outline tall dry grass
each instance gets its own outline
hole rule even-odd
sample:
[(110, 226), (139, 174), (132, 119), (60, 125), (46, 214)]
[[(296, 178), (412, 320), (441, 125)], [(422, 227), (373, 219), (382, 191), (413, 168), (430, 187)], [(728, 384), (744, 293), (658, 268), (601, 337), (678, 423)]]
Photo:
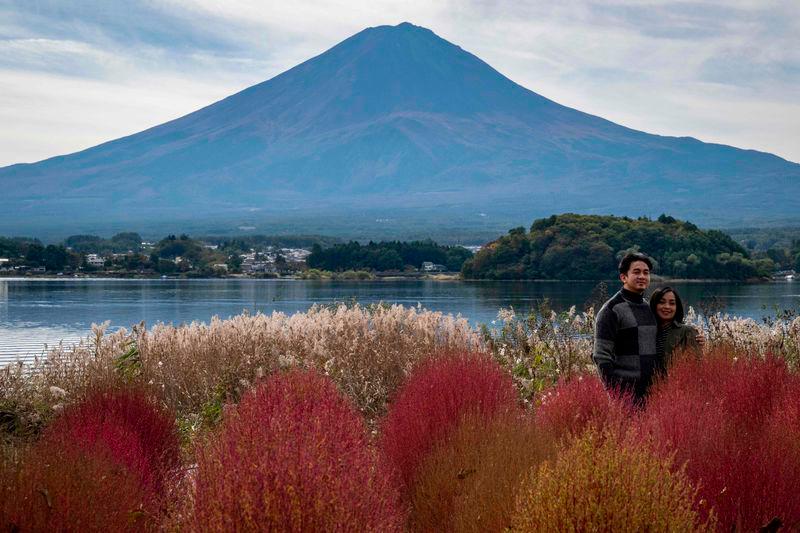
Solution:
[(141, 326), (107, 333), (107, 324), (93, 327), (93, 334), (76, 347), (58, 346), (45, 357), (25, 365), (12, 365), (0, 370), (0, 414), (6, 413), (12, 432), (34, 432), (65, 402), (73, 401), (92, 389), (134, 384), (147, 390), (153, 398), (178, 414), (185, 429), (191, 431), (218, 418), (224, 403), (236, 401), (251, 384), (281, 368), (295, 367), (316, 369), (332, 378), (370, 420), (382, 415), (388, 398), (412, 367), (439, 349), (474, 350), (480, 346), (479, 336), (464, 319), (412, 307), (343, 305), (315, 306), (305, 313), (240, 315), (226, 320), (215, 318), (208, 324), (198, 323), (176, 327), (160, 324), (148, 329)]
[(583, 313), (577, 313), (574, 306), (560, 313), (553, 310), (545, 300), (535, 310), (524, 316), (516, 314), (512, 308), (500, 310), (492, 326), (485, 326), (480, 330), (487, 347), (501, 364), (510, 371), (525, 400), (530, 402), (536, 394), (556, 383), (560, 379), (569, 379), (574, 376), (594, 371), (594, 365), (591, 358), (593, 345), (594, 312), (591, 308)]
[(731, 353), (746, 353), (752, 356), (764, 357), (770, 355), (782, 357), (793, 370), (800, 370), (800, 317), (793, 316), (793, 312), (779, 312), (777, 318), (765, 318), (760, 321), (717, 313), (708, 316), (698, 315), (690, 308), (685, 322), (705, 332), (709, 348), (724, 347)]

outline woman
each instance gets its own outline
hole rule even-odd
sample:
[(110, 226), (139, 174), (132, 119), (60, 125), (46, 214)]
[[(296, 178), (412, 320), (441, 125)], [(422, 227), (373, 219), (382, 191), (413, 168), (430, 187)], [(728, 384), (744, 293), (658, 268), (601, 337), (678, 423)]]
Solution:
[(657, 345), (657, 353), (658, 357), (657, 364), (661, 372), (665, 372), (670, 366), (672, 362), (672, 357), (676, 350), (691, 349), (695, 350), (700, 348), (698, 341), (699, 335), (694, 328), (683, 323), (684, 317), (684, 311), (682, 302), (678, 293), (670, 287), (664, 287), (655, 291), (650, 298), (650, 307), (658, 322)]

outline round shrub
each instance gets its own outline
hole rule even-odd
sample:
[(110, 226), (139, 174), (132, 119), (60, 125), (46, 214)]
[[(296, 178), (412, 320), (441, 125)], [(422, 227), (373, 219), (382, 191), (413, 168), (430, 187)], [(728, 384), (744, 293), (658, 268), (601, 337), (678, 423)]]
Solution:
[(152, 526), (162, 510), (169, 483), (180, 465), (180, 445), (173, 417), (150, 402), (140, 390), (98, 390), (88, 394), (83, 400), (68, 407), (43, 433), (40, 439), (22, 457), (14, 469), (11, 503), (4, 519), (22, 530), (94, 531), (139, 530)]
[(703, 523), (697, 508), (696, 492), (682, 471), (672, 471), (670, 461), (654, 455), (645, 445), (637, 444), (607, 432), (602, 433), (590, 428), (560, 452), (554, 461), (547, 461), (525, 479), (519, 493), (512, 529), (516, 531), (600, 531), (631, 532), (714, 531), (713, 519)]
[(555, 451), (551, 440), (541, 438), (530, 416), (507, 412), (488, 420), (480, 416), (468, 416), (461, 422), (448, 439), (439, 442), (420, 465), (410, 496), (410, 529), (416, 531), (454, 531), (467, 532), (502, 531), (510, 526), (518, 487), (522, 476)]
[(128, 469), (157, 494), (163, 494), (168, 487), (170, 477), (175, 475), (181, 464), (180, 438), (176, 428), (174, 415), (156, 405), (148, 399), (144, 392), (136, 389), (93, 390), (81, 401), (68, 407), (43, 433), (41, 440), (49, 446), (79, 449), (91, 453), (96, 450)]
[(661, 453), (675, 455), (676, 464), (685, 464), (687, 474), (698, 485), (701, 495), (716, 509), (722, 529), (757, 530), (777, 516), (786, 526), (800, 526), (800, 502), (795, 491), (800, 484), (800, 455), (797, 443), (800, 439), (800, 389), (797, 376), (791, 373), (782, 359), (735, 356), (720, 349), (701, 360), (688, 359), (680, 361), (671, 369), (669, 379), (656, 387), (642, 422), (642, 431), (652, 438)]
[(397, 392), (381, 427), (381, 449), (393, 469), (405, 494), (411, 488), (417, 467), (436, 443), (446, 438), (466, 415), (475, 414), (489, 418), (500, 412), (520, 409), (517, 392), (510, 375), (487, 355), (470, 353), (440, 354), (417, 366)]
[(557, 439), (578, 435), (590, 426), (600, 429), (608, 427), (620, 428), (628, 424), (633, 415), (633, 407), (630, 397), (612, 396), (604, 387), (598, 375), (584, 374), (560, 382), (555, 386), (540, 395), (536, 413), (536, 420), (540, 430)]
[(247, 393), (237, 407), (225, 416), (218, 433), (197, 452), (198, 467), (187, 528), (198, 531), (398, 531), (403, 520), (396, 493), (378, 455), (369, 445), (365, 424), (351, 403), (341, 395), (331, 380), (313, 371), (294, 371), (274, 375)]
[(142, 484), (138, 474), (120, 466), (113, 454), (98, 448), (91, 451), (84, 451), (77, 447), (63, 447), (55, 441), (44, 441), (24, 455), (18, 470), (11, 480), (5, 480), (0, 526), (9, 531), (137, 531), (156, 529), (157, 510), (154, 506), (158, 496), (151, 489)]

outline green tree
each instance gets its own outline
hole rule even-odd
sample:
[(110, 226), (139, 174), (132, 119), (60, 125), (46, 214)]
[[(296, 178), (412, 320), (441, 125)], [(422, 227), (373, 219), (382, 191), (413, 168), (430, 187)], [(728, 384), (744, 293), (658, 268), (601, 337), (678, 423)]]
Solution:
[(41, 264), (48, 270), (53, 271), (63, 270), (68, 261), (69, 255), (65, 247), (63, 246), (48, 245), (42, 252)]
[(641, 250), (653, 258), (656, 272), (665, 276), (741, 279), (763, 276), (771, 262), (751, 258), (745, 249), (724, 233), (714, 230), (701, 230), (691, 223), (663, 215), (654, 221), (644, 216), (634, 220), (628, 217), (564, 214), (534, 221), (527, 235), (521, 228), (514, 228), (506, 235), (489, 244), (463, 264), (462, 273), (466, 278), (501, 279), (535, 278), (566, 279), (616, 279), (616, 262), (627, 252)]

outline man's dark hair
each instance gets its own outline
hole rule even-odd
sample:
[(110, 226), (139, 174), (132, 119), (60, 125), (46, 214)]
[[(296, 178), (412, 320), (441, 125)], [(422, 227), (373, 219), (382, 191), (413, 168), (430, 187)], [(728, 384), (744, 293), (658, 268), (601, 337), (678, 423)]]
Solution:
[(684, 317), (684, 310), (682, 301), (677, 291), (668, 286), (655, 290), (650, 299), (650, 306), (653, 313), (656, 317), (658, 316), (656, 312), (656, 307), (666, 294), (672, 292), (674, 295), (676, 303), (676, 312), (673, 320), (678, 323), (683, 323)]
[(636, 252), (632, 252), (625, 255), (622, 259), (619, 264), (619, 274), (627, 274), (631, 264), (637, 261), (641, 261), (647, 264), (650, 270), (654, 269), (653, 268), (653, 264), (651, 259), (646, 255), (642, 253)]

